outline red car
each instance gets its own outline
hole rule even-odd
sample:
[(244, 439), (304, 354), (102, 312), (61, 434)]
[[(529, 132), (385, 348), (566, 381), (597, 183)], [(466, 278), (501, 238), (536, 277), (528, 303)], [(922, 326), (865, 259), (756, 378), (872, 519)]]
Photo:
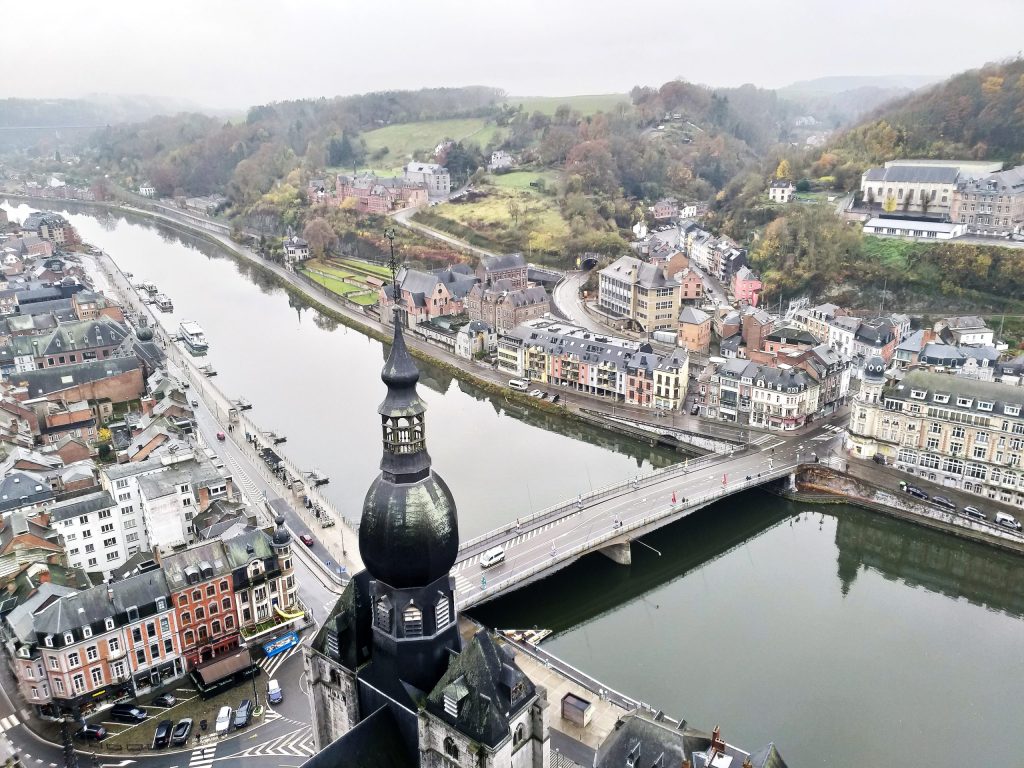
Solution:
[(299, 537), (300, 539), (306, 546), (311, 547), (313, 546), (315, 542), (313, 538), (310, 534), (301, 534)]
[(226, 440), (226, 436), (224, 432), (219, 430), (216, 434), (218, 441), (224, 441)]

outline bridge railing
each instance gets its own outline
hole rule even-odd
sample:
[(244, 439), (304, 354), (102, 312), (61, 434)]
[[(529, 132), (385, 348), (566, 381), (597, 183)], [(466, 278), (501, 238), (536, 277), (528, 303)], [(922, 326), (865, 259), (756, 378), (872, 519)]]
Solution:
[(654, 483), (658, 483), (669, 477), (685, 474), (708, 467), (725, 456), (725, 452), (717, 454), (710, 454), (637, 476), (633, 479), (611, 484), (579, 495), (578, 499), (560, 502), (520, 518), (460, 544), (460, 553), (475, 549), (486, 543), (505, 540), (513, 533), (520, 533), (552, 518), (584, 509), (591, 504), (630, 490), (639, 490)]
[(580, 556), (601, 548), (606, 544), (627, 534), (682, 512), (687, 514), (725, 497), (746, 489), (756, 487), (766, 482), (784, 477), (799, 466), (798, 462), (747, 478), (702, 494), (687, 498), (660, 511), (612, 528), (566, 550), (555, 549), (551, 556), (539, 556), (536, 563), (524, 571), (512, 574), (507, 578), (490, 582), (481, 588), (471, 585), (472, 593), (457, 602), (460, 609), (468, 608), (519, 583), (525, 582), (557, 565), (564, 565)]

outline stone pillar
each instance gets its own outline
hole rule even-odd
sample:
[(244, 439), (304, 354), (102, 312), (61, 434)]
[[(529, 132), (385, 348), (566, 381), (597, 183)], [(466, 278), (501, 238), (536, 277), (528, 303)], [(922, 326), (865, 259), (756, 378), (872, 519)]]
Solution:
[(631, 565), (631, 550), (629, 540), (617, 543), (609, 544), (601, 548), (599, 552), (608, 557), (616, 563), (622, 565)]
[(796, 479), (796, 471), (789, 473), (788, 479), (789, 485), (789, 490), (794, 492), (797, 490)]

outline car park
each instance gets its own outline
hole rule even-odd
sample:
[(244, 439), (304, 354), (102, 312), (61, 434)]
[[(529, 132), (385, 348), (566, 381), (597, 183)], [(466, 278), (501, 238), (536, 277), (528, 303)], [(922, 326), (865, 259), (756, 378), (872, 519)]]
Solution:
[(235, 711), (233, 723), (234, 727), (238, 729), (248, 726), (252, 715), (253, 707), (251, 700), (245, 699), (239, 705)]
[(193, 718), (182, 718), (174, 728), (172, 733), (171, 740), (172, 745), (178, 746), (185, 745), (191, 732), (193, 725)]
[(145, 709), (131, 704), (115, 704), (110, 711), (110, 718), (113, 720), (132, 723), (138, 723), (144, 721), (147, 717), (147, 713)]
[(270, 704), (280, 704), (283, 700), (283, 692), (280, 685), (276, 679), (272, 679), (268, 682), (267, 689), (267, 699)]
[(169, 693), (164, 693), (153, 699), (152, 704), (156, 706), (168, 708), (174, 706), (177, 701), (175, 696)]
[(987, 519), (986, 514), (976, 507), (972, 506), (964, 506), (962, 513), (963, 515), (974, 519), (983, 520)]
[(152, 745), (154, 749), (161, 749), (167, 747), (170, 742), (171, 733), (173, 729), (173, 721), (166, 719), (159, 722), (155, 731)]
[(1015, 517), (1003, 512), (996, 512), (994, 520), (997, 524), (1016, 531), (1021, 531), (1022, 527), (1021, 523)]
[(107, 731), (104, 727), (99, 725), (88, 724), (74, 734), (78, 740), (95, 741), (100, 741), (107, 736)]
[(233, 709), (229, 706), (224, 706), (219, 709), (215, 724), (215, 733), (219, 735), (227, 733), (232, 725)]
[(302, 533), (299, 537), (303, 544), (304, 544), (308, 547), (312, 547), (314, 545), (315, 541), (311, 535), (306, 533)]
[(934, 505), (954, 511), (957, 511), (957, 505), (945, 496), (939, 495), (934, 495), (931, 500)]

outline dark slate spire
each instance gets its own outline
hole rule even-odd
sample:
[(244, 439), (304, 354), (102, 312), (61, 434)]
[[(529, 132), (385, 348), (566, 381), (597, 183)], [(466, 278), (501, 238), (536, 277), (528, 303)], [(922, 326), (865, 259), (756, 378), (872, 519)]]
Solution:
[(362, 559), (372, 576), (396, 588), (424, 586), (446, 574), (454, 563), (458, 548), (458, 532), (455, 503), (444, 481), (431, 470), (431, 460), (425, 442), (425, 404), (417, 394), (418, 370), (405, 344), (400, 317), (396, 312), (392, 347), (381, 374), (388, 391), (378, 410), (381, 417), (383, 449), (379, 475), (370, 488), (365, 499), (359, 532)]

